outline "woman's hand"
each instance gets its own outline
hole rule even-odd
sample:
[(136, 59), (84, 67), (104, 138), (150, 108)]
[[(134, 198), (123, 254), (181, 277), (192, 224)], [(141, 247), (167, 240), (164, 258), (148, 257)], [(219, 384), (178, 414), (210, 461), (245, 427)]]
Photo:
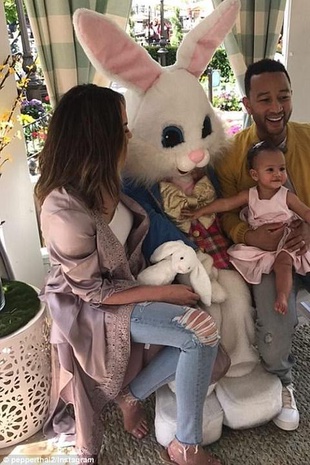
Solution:
[(307, 252), (310, 246), (310, 225), (300, 220), (296, 220), (290, 225), (291, 231), (286, 241), (285, 247), (288, 251), (292, 252), (296, 252), (297, 255), (302, 255)]
[(156, 286), (152, 285), (139, 285), (122, 291), (116, 292), (104, 300), (103, 304), (114, 305), (120, 305), (148, 301), (153, 302), (155, 301), (172, 303), (174, 304), (188, 306), (195, 306), (200, 298), (199, 295), (194, 292), (190, 286), (181, 284), (170, 284), (168, 285), (160, 285)]
[(198, 302), (200, 298), (198, 294), (193, 291), (191, 287), (186, 285), (180, 284), (170, 284), (172, 285), (158, 286), (158, 296), (155, 300), (171, 303), (179, 305), (191, 306), (195, 306)]

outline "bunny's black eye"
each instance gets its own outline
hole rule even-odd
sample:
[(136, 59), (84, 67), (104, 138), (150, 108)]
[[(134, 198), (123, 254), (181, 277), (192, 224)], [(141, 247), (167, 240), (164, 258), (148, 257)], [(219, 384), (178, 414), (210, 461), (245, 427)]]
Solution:
[(180, 260), (184, 260), (184, 257), (182, 256), (181, 255)]
[(209, 116), (206, 116), (204, 120), (202, 131), (202, 138), (205, 138), (212, 133), (212, 128), (211, 121)]
[(162, 134), (162, 140), (161, 140), (163, 148), (171, 148), (184, 142), (184, 137), (183, 132), (179, 127), (172, 125), (164, 128)]

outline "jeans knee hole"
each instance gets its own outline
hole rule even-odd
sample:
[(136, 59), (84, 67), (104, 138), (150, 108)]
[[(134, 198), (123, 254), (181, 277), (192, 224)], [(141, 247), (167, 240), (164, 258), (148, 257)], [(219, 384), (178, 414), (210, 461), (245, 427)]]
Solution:
[(191, 331), (199, 345), (205, 345), (216, 346), (218, 342), (219, 338), (218, 331), (214, 322), (211, 316), (200, 310), (188, 308), (186, 312), (182, 315), (174, 318), (173, 321), (175, 321), (185, 329)]

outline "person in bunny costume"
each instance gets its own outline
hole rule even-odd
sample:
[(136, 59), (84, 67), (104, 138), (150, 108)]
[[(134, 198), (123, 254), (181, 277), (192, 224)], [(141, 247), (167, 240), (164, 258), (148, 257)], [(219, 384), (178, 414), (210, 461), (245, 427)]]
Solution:
[[(129, 152), (124, 174), (124, 192), (139, 202), (149, 215), (151, 226), (144, 243), (144, 255), (148, 259), (157, 247), (166, 242), (180, 240), (194, 249), (212, 277), (216, 276), (218, 285), (214, 290), (208, 311), (214, 318), (220, 330), (222, 342), (231, 359), (231, 366), (225, 377), (219, 381), (206, 398), (203, 443), (207, 444), (219, 438), (223, 424), (236, 428), (252, 427), (270, 420), (281, 410), (281, 385), (276, 377), (265, 372), (260, 365), (258, 353), (254, 347), (254, 321), (249, 290), (241, 277), (235, 270), (229, 269), (226, 255), (227, 239), (222, 235), (216, 217), (210, 220), (208, 228), (194, 222), (185, 233), (167, 215), (163, 201), (165, 189), (176, 188), (181, 195), (197, 197), (194, 191), (200, 179), (211, 192), (210, 200), (216, 196), (216, 183), (211, 166), (213, 160), (220, 155), (227, 143), (222, 122), (215, 113), (198, 79), (205, 69), (217, 47), (221, 44), (237, 18), (240, 4), (239, 0), (225, 0), (213, 12), (186, 35), (178, 50), (176, 64), (163, 68), (123, 31), (102, 15), (82, 8), (74, 14), (74, 26), (79, 41), (94, 67), (128, 89), (125, 95), (129, 126), (133, 136), (129, 144)], [(174, 437), (174, 410), (167, 408), (166, 400), (174, 404), (173, 383), (170, 387), (157, 392), (155, 426), (157, 439), (165, 447)], [(213, 236), (221, 236), (222, 253), (218, 255), (213, 244), (218, 245)], [(193, 239), (202, 234), (205, 240), (197, 246)], [(221, 269), (210, 266), (210, 256), (213, 252), (214, 264)], [(211, 422), (215, 404), (217, 423)]]

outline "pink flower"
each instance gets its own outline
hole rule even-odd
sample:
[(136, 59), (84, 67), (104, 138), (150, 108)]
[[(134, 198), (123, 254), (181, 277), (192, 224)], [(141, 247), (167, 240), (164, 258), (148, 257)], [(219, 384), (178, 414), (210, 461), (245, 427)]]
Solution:
[(227, 129), (227, 133), (229, 136), (233, 136), (234, 135), (242, 129), (242, 123), (237, 123), (230, 125)]

